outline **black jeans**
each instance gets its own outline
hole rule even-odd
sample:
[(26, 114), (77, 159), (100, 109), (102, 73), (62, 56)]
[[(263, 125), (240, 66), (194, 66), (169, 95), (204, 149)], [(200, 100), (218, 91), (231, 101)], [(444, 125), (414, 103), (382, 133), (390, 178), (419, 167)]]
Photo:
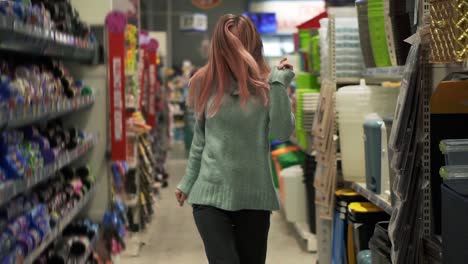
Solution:
[(210, 264), (265, 264), (266, 259), (267, 247), (268, 233), (270, 225), (270, 211), (255, 210), (226, 211), (214, 207), (201, 205), (193, 205), (193, 213), (196, 225), (204, 243), (206, 254)]

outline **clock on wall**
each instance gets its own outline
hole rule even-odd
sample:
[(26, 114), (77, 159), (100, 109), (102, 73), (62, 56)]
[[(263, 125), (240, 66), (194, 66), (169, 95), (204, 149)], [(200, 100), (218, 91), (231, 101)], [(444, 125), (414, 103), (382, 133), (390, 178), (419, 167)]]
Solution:
[(208, 9), (213, 8), (220, 4), (223, 1), (221, 0), (192, 0), (192, 4), (202, 9)]

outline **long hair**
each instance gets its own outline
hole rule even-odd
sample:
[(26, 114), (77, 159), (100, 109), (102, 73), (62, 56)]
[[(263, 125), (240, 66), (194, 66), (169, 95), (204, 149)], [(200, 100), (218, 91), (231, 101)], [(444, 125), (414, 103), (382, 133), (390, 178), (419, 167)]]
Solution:
[[(208, 63), (195, 73), (191, 81), (188, 103), (200, 117), (206, 109), (208, 116), (214, 116), (217, 112), (222, 104), (222, 100), (225, 93), (229, 92), (235, 81), (237, 82), (241, 106), (245, 106), (249, 99), (253, 96), (258, 97), (266, 106), (268, 103), (268, 96), (269, 88), (267, 81), (270, 70), (263, 56), (263, 44), (260, 36), (254, 25), (250, 19), (240, 15), (227, 14), (221, 17), (218, 21), (211, 41), (211, 45)], [(213, 100), (208, 107), (208, 103), (213, 96)]]

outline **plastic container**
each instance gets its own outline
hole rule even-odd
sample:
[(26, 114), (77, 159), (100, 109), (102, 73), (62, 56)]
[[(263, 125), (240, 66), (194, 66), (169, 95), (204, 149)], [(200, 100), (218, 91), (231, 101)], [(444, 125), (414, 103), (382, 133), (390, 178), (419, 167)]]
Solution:
[(280, 174), (280, 178), (284, 184), (284, 197), (283, 204), (285, 211), (287, 221), (295, 223), (300, 222), (304, 223), (307, 222), (306, 190), (303, 181), (304, 174), (301, 166), (294, 166), (289, 168), (282, 170)]
[(441, 191), (442, 189), (442, 242), (443, 263), (458, 264), (466, 264), (468, 257), (468, 250), (466, 250), (466, 245), (468, 245), (468, 225), (466, 224), (468, 221), (468, 198), (462, 195), (445, 184), (442, 184)]
[(445, 166), (440, 169), (440, 174), (443, 179), (444, 179), (444, 183), (452, 189), (457, 192), (468, 197), (468, 166)]
[(311, 233), (316, 234), (316, 219), (315, 196), (315, 189), (314, 185), (315, 173), (317, 164), (314, 156), (306, 155), (304, 160), (304, 164), (303, 168), (304, 172), (304, 182), (306, 191), (307, 201), (307, 207), (309, 228)]
[(440, 144), (440, 150), (445, 156), (446, 165), (450, 166), (455, 165), (468, 165), (468, 139), (449, 139), (445, 140), (442, 140)]
[(352, 224), (353, 234), (353, 239), (355, 248), (355, 252), (359, 252), (366, 249), (370, 249), (368, 245), (370, 240), (373, 235), (376, 223), (383, 221), (389, 221), (390, 216), (381, 209), (369, 202), (355, 202), (348, 205), (348, 215), (349, 217), (348, 222)]
[(381, 192), (381, 155), (382, 143), (381, 145), (382, 137), (382, 126), (385, 130), (385, 125), (383, 121), (379, 116), (375, 114), (370, 114), (366, 119), (363, 126), (364, 132), (365, 155), (366, 177), (366, 188), (371, 191), (380, 194)]
[(340, 146), (342, 157), (343, 172), (344, 180), (358, 182), (365, 182), (365, 158), (364, 135), (363, 124), (367, 115), (371, 113), (376, 113), (380, 116), (385, 117), (393, 117), (399, 92), (399, 90), (394, 88), (385, 88), (381, 86), (367, 86), (363, 80), (359, 86), (347, 86), (338, 90), (336, 94), (336, 105), (340, 138)]

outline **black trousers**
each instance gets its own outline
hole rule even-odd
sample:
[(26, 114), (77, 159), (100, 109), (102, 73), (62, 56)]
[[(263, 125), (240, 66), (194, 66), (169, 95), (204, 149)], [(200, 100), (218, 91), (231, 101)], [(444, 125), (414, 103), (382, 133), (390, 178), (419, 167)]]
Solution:
[(210, 264), (265, 264), (266, 259), (268, 235), (270, 224), (270, 216), (271, 212), (267, 211), (255, 210), (226, 211), (214, 207), (201, 205), (193, 205), (193, 213), (196, 225), (204, 243), (206, 254)]

